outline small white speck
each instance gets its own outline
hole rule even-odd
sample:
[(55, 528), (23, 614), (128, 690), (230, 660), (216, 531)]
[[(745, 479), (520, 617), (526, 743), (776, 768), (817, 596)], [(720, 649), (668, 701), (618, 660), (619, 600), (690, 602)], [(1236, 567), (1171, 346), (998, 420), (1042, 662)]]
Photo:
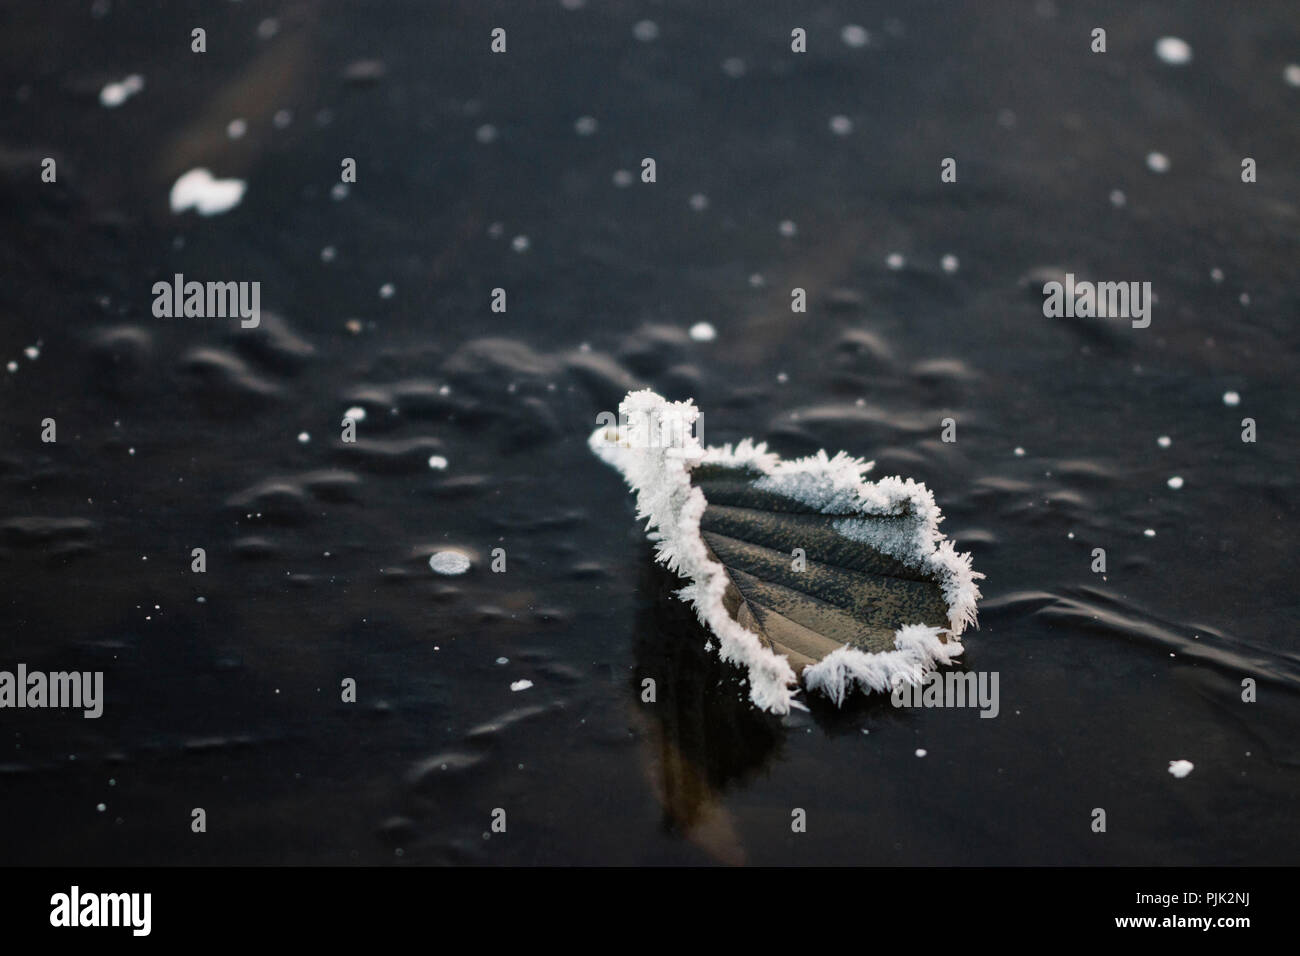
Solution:
[(797, 233), (797, 226), (792, 220), (783, 220), (779, 225), (779, 231), (782, 236), (787, 237), (794, 237)]
[(16, 361), (9, 361), (6, 366), (7, 372), (14, 373), (18, 370), (19, 366)]
[(1239, 393), (1235, 391), (1228, 391), (1223, 394), (1222, 399), (1223, 403), (1227, 406), (1234, 407), (1239, 405), (1241, 400)]
[(1152, 538), (1156, 536), (1155, 530), (1149, 528), (1144, 530), (1143, 534), (1147, 537)]
[(865, 46), (869, 43), (870, 35), (868, 31), (859, 25), (854, 24), (850, 24), (843, 27), (840, 34), (842, 42), (847, 46), (854, 48), (860, 48)]
[(1283, 76), (1286, 83), (1294, 87), (1300, 87), (1300, 64), (1288, 64), (1284, 69)]
[(144, 89), (144, 77), (138, 74), (132, 74), (120, 81), (105, 85), (100, 92), (100, 103), (107, 108), (115, 108), (125, 103), (127, 99)]
[(337, 253), (335, 247), (331, 246), (321, 248), (320, 257), (322, 262), (327, 263), (334, 261)]
[(691, 209), (697, 212), (701, 212), (708, 208), (709, 202), (708, 197), (701, 193), (696, 193), (691, 196), (688, 202)]
[(591, 136), (598, 130), (598, 122), (593, 116), (582, 116), (575, 121), (574, 126), (576, 133), (581, 136)]
[(1194, 767), (1193, 763), (1184, 759), (1174, 760), (1169, 762), (1168, 772), (1178, 779), (1184, 778), (1191, 773)]
[(509, 663), (509, 659), (503, 656), (496, 658), (495, 663), (498, 665), (505, 665)]
[(1248, 306), (1250, 303), (1250, 297), (1248, 293), (1243, 292), (1239, 296), (1239, 302), (1244, 306)]
[(310, 443), (310, 436), (308, 432), (304, 431), (299, 433), (298, 437), (298, 441), (303, 444)]
[(1184, 479), (1180, 476), (1173, 476), (1168, 479), (1167, 484), (1170, 489), (1177, 490), (1182, 488), (1184, 484)]
[(24, 355), (30, 360), (34, 361), (39, 357), (40, 351), (38, 347), (34, 346), (29, 346), (24, 349)]
[(659, 28), (657, 24), (650, 20), (643, 20), (636, 23), (633, 28), (633, 34), (636, 39), (642, 42), (653, 42), (659, 35)]
[(918, 748), (915, 752), (915, 755), (919, 758), (927, 756), (927, 750), (922, 748)]
[(789, 375), (783, 371), (778, 373), (777, 378), (778, 383), (784, 384), (789, 381)]
[(98, 812), (105, 812), (107, 808), (105, 803), (99, 803), (96, 808)]
[(619, 169), (612, 176), (612, 181), (615, 186), (621, 188), (625, 188), (631, 186), (634, 181), (634, 177), (632, 173), (625, 169)]
[(1017, 446), (1014, 450), (1014, 455), (1017, 457), (1024, 457), (1026, 453), (1024, 447)]
[(493, 142), (497, 139), (498, 133), (497, 128), (491, 124), (486, 124), (479, 126), (476, 132), (476, 138), (480, 144), (489, 144)]
[(292, 122), (293, 115), (291, 110), (286, 109), (280, 109), (272, 116), (272, 123), (275, 128), (280, 129), (286, 129)]
[(207, 168), (196, 168), (181, 175), (172, 186), (169, 196), (169, 202), (172, 213), (179, 214), (192, 207), (203, 217), (225, 212), (239, 204), (246, 190), (246, 182), (238, 179), (215, 179)]
[(754, 273), (749, 276), (748, 283), (753, 288), (761, 288), (765, 286), (766, 282), (765, 278), (759, 273)]
[(844, 136), (850, 134), (853, 129), (853, 121), (846, 116), (842, 115), (835, 115), (830, 118), (829, 123), (829, 127), (832, 132), (837, 135)]
[(227, 125), (226, 130), (228, 138), (235, 140), (242, 138), (247, 133), (247, 121), (241, 118), (237, 118), (231, 120)]
[(1116, 189), (1111, 191), (1109, 198), (1112, 205), (1118, 208), (1125, 206), (1126, 202), (1126, 195), (1122, 190)]
[(1157, 443), (1160, 448), (1169, 448), (1172, 443), (1170, 436), (1162, 435), (1157, 438)]
[(366, 416), (366, 408), (359, 406), (353, 406), (346, 410), (344, 414), (345, 418), (358, 422), (365, 420)]
[(1216, 267), (1211, 269), (1210, 275), (1211, 280), (1217, 284), (1222, 282), (1225, 276), (1222, 270)]
[(1167, 172), (1170, 166), (1169, 160), (1163, 153), (1157, 152), (1150, 152), (1146, 158), (1146, 164), (1151, 171), (1160, 174)]
[(511, 683), (510, 688), (512, 692), (517, 692), (529, 689), (534, 686), (532, 681), (523, 679)]
[(378, 290), (379, 297), (383, 299), (391, 299), (395, 293), (395, 286), (391, 283), (384, 283)]
[(334, 184), (331, 188), (331, 198), (336, 201), (341, 201), (347, 197), (349, 193), (349, 188), (347, 183), (340, 182)]
[(1184, 65), (1192, 61), (1192, 50), (1189, 44), (1177, 37), (1167, 36), (1159, 39), (1155, 45), (1155, 52), (1158, 58), (1167, 64), (1174, 65)]
[(274, 18), (266, 18), (259, 22), (257, 29), (257, 36), (261, 39), (266, 40), (272, 38), (279, 30), (279, 22)]
[(514, 237), (511, 243), (512, 249), (517, 253), (523, 253), (529, 250), (531, 243), (529, 237), (521, 234)]
[(437, 455), (433, 455), (428, 460), (428, 466), (434, 470), (445, 470), (448, 466), (448, 459), (443, 456)]
[(952, 254), (945, 254), (941, 260), (941, 268), (948, 273), (954, 273), (958, 271), (960, 263), (958, 257)]
[(434, 572), (443, 575), (461, 575), (470, 569), (471, 563), (469, 557), (462, 552), (454, 550), (446, 550), (433, 553), (429, 561), (429, 565)]
[(895, 252), (889, 254), (886, 258), (886, 264), (889, 269), (895, 271), (901, 270), (905, 264), (905, 259), (902, 254)]
[(700, 322), (691, 326), (688, 333), (691, 339), (698, 342), (706, 342), (713, 341), (717, 335), (716, 330), (709, 322)]

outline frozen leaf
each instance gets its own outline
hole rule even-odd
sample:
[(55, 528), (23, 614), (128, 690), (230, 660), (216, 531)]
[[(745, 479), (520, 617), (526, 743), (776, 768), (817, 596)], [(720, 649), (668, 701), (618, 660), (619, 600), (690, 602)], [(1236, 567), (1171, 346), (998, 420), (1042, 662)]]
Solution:
[(958, 636), (975, 621), (979, 576), (937, 529), (942, 518), (929, 490), (908, 478), (863, 479), (871, 464), (841, 453), (787, 461), (746, 439), (735, 446), (702, 448), (692, 430), (699, 413), (690, 402), (674, 403), (646, 390), (629, 393), (620, 406), (620, 426), (595, 430), (589, 441), (592, 451), (620, 471), (636, 493), (638, 515), (646, 520), (659, 561), (690, 582), (678, 592), (717, 637), (722, 658), (748, 669), (751, 700), (762, 709), (785, 714), (793, 703), (799, 680), (841, 705), (852, 690), (885, 691), (897, 683), (918, 684), (929, 670), (950, 662), (963, 651)]

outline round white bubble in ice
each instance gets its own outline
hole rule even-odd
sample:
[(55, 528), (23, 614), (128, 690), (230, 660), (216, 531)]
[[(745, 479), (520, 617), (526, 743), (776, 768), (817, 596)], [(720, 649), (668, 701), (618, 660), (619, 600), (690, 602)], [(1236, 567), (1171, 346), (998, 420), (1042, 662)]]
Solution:
[(430, 568), (436, 573), (444, 575), (457, 575), (462, 574), (469, 570), (471, 563), (469, 557), (462, 552), (455, 550), (444, 550), (433, 553), (429, 561)]
[(1158, 58), (1167, 64), (1174, 65), (1184, 65), (1192, 61), (1192, 50), (1189, 44), (1179, 38), (1171, 36), (1159, 38), (1155, 46), (1155, 51)]

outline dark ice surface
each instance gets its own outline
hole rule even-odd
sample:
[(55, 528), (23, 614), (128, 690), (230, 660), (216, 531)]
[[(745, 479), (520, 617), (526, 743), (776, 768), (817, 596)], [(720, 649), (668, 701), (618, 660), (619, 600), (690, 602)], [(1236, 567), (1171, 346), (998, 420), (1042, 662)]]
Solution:
[[(1296, 624), (1299, 91), (1300, 9), (1295, 3), (773, 2), (79, 2), (24, 0), (0, 6), (0, 667), (104, 672), (105, 713), (0, 709), (0, 861), (17, 864), (238, 863), (1281, 864), (1300, 852), (1300, 644)], [(964, 667), (1000, 675), (1000, 711), (893, 708), (885, 697), (778, 718), (755, 713), (652, 557), (626, 488), (585, 446), (597, 414), (640, 385), (699, 404), (709, 444), (753, 436), (787, 456), (842, 449), (929, 485), (948, 518), (943, 528), (988, 577)], [(1042, 284), (1069, 271), (1081, 279), (1151, 282), (1156, 297), (1149, 329), (1118, 319), (1044, 318)], [(180, 272), (189, 280), (260, 281), (262, 322), (153, 316), (153, 284)], [(171, 184), (196, 166), (248, 184), (235, 209), (208, 217), (168, 209)], [(451, 547), (472, 558), (466, 575), (435, 575), (428, 557)], [(1192, 62), (1170, 66), (1153, 52), (1162, 35), (1190, 43)], [(133, 73), (145, 88), (113, 109), (99, 91)], [(340, 440), (343, 415), (362, 407), (355, 444)], [(337, 196), (345, 157), (357, 160), (357, 182)], [(843, 42), (848, 23), (869, 31), (865, 47)], [(507, 29), (507, 53), (489, 52), (492, 28)], [(940, 182), (942, 158), (957, 158), (958, 182)], [(791, 288), (807, 289), (808, 312), (791, 312)], [(807, 30), (808, 53), (791, 53), (792, 28)], [(1107, 52), (1090, 52), (1092, 28), (1107, 29)], [(206, 29), (207, 53), (190, 52), (192, 28)], [(1258, 182), (1241, 182), (1242, 158), (1257, 161)], [(491, 311), (492, 289), (507, 289), (508, 311)], [(57, 182), (41, 183), (43, 158), (56, 159)], [(657, 182), (641, 182), (642, 158), (655, 158)], [(700, 321), (717, 329), (711, 342), (687, 334)]]

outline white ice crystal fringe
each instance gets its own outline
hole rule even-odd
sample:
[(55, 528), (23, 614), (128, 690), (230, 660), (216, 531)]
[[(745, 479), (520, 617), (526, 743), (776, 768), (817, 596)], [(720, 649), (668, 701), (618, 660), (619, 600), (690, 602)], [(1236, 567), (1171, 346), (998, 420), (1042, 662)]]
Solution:
[[(786, 657), (770, 650), (758, 636), (735, 621), (722, 604), (729, 580), (725, 567), (711, 558), (699, 532), (706, 501), (702, 490), (691, 485), (690, 469), (701, 463), (748, 468), (763, 474), (754, 486), (790, 497), (829, 515), (843, 516), (832, 524), (838, 532), (937, 577), (950, 610), (948, 630), (917, 624), (904, 626), (895, 633), (895, 651), (870, 653), (846, 645), (804, 671), (805, 683), (840, 705), (855, 687), (865, 692), (890, 690), (897, 683), (917, 684), (931, 668), (949, 663), (963, 651), (957, 639), (966, 626), (975, 624), (979, 592), (968, 554), (959, 554), (937, 529), (942, 517), (929, 490), (919, 483), (894, 477), (872, 483), (863, 477), (873, 464), (841, 453), (832, 458), (823, 453), (788, 462), (747, 439), (733, 446), (702, 448), (692, 430), (699, 413), (692, 402), (670, 402), (648, 389), (629, 393), (620, 404), (620, 428), (596, 428), (588, 442), (595, 455), (618, 470), (637, 495), (637, 517), (644, 518), (659, 562), (691, 582), (676, 593), (694, 607), (700, 620), (718, 636), (721, 659), (748, 669), (751, 701), (763, 710), (784, 714), (796, 705), (797, 678)], [(655, 440), (647, 440), (646, 422), (654, 423)]]

